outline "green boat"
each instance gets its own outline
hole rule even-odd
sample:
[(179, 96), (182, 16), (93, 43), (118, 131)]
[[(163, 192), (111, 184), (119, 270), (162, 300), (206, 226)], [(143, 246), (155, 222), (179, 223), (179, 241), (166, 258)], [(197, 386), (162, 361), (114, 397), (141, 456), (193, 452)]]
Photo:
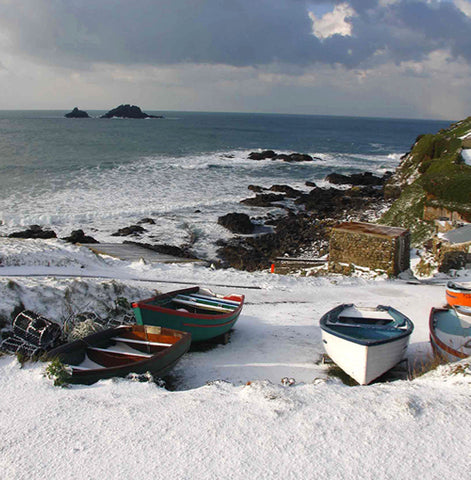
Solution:
[(101, 379), (116, 377), (124, 377), (131, 373), (141, 374), (149, 372), (155, 377), (162, 377), (178, 362), (182, 355), (188, 351), (191, 343), (191, 336), (187, 333), (159, 327), (136, 325), (125, 325), (99, 332), (56, 348), (47, 354), (49, 360), (58, 359), (68, 366), (68, 374), (67, 383), (92, 384)]
[(189, 288), (170, 292), (133, 303), (132, 305), (137, 323), (143, 325), (154, 325), (191, 333), (193, 342), (207, 341), (219, 337), (223, 343), (227, 343), (230, 331), (240, 315), (244, 301), (244, 295), (232, 294), (224, 296), (215, 293), (208, 289), (196, 286)]

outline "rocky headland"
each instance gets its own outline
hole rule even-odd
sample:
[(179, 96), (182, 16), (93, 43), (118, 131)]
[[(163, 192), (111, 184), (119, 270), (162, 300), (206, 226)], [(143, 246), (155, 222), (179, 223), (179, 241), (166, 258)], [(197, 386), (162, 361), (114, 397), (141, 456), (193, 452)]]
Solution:
[(435, 231), (435, 220), (448, 218), (451, 223), (471, 222), (471, 166), (464, 160), (471, 145), (471, 116), (435, 134), (427, 134), (418, 136), (409, 153), (402, 157), (400, 164), (384, 187), (385, 198), (394, 201), (391, 208), (381, 219), (382, 223), (411, 229), (413, 244), (418, 246), (432, 237)]

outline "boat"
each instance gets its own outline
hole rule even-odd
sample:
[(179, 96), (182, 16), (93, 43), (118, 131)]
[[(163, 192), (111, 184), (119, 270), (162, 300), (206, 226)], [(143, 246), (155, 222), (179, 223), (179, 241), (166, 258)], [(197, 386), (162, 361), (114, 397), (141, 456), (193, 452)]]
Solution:
[(227, 343), (230, 331), (236, 322), (241, 312), (244, 302), (244, 295), (232, 294), (224, 296), (213, 292), (206, 288), (195, 286), (189, 288), (173, 291), (132, 303), (133, 309), (137, 324), (161, 326), (191, 333), (193, 342), (207, 341), (213, 339), (220, 338), (223, 343)]
[(191, 342), (191, 335), (187, 333), (159, 327), (136, 325), (124, 325), (115, 328), (111, 328), (61, 346), (50, 351), (47, 355), (48, 360), (58, 359), (67, 366), (68, 374), (67, 383), (91, 384), (101, 379), (116, 377), (124, 377), (131, 373), (141, 374), (149, 372), (155, 377), (162, 377), (170, 370), (189, 349)]
[(432, 308), (430, 313), (429, 322), (430, 340), (434, 354), (444, 361), (449, 362), (459, 361), (471, 355), (471, 311), (464, 307), (448, 307), (444, 308)]
[(397, 310), (389, 306), (365, 307), (359, 307), (353, 304), (342, 304), (323, 315), (320, 321), (323, 345), (328, 356), (346, 373), (362, 386), (370, 383), (391, 369), (404, 358), (414, 325), (410, 319)]
[(456, 283), (448, 280), (446, 288), (446, 298), (448, 305), (453, 306), (459, 305), (460, 306), (466, 306), (471, 307), (471, 284)]

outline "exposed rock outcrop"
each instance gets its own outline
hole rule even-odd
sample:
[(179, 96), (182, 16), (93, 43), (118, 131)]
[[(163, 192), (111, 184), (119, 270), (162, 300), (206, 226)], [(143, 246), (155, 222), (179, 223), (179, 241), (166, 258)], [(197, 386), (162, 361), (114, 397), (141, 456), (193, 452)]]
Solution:
[(254, 225), (251, 221), (249, 216), (245, 214), (241, 213), (237, 213), (233, 212), (235, 213), (230, 213), (218, 218), (218, 223), (234, 233), (243, 234), (251, 234), (254, 229)]
[(189, 246), (184, 246), (180, 247), (166, 244), (150, 244), (146, 243), (136, 242), (126, 240), (122, 243), (137, 245), (162, 254), (169, 255), (176, 257), (183, 258), (196, 258), (191, 252)]
[(257, 192), (275, 191), (281, 193), (258, 193), (255, 197), (241, 201), (246, 205), (271, 207), (284, 205), (287, 214), (273, 218), (269, 214), (263, 224), (273, 226), (274, 232), (252, 237), (234, 238), (228, 241), (218, 241), (218, 254), (223, 267), (231, 267), (250, 271), (268, 268), (274, 258), (286, 255), (293, 256), (301, 256), (305, 252), (314, 252), (317, 257), (327, 253), (330, 229), (338, 220), (354, 219), (367, 222), (378, 211), (384, 207), (383, 190), (374, 185), (354, 186), (345, 190), (315, 187), (306, 193), (286, 185), (274, 185), (268, 189), (251, 185), (250, 190)]
[(120, 229), (116, 232), (111, 235), (113, 236), (125, 236), (143, 234), (141, 233), (147, 232), (145, 228), (139, 225), (130, 225), (132, 226), (122, 228)]
[(11, 238), (36, 239), (43, 239), (58, 238), (55, 232), (51, 230), (44, 230), (41, 226), (37, 225), (31, 225), (28, 230), (22, 231), (14, 232), (7, 236)]
[(374, 175), (370, 172), (366, 172), (362, 173), (349, 175), (344, 175), (337, 173), (332, 173), (326, 176), (325, 180), (326, 180), (333, 184), (340, 185), (350, 184), (353, 185), (367, 185), (376, 186), (383, 185), (384, 183), (391, 174), (388, 174), (383, 177), (379, 177)]
[(315, 158), (319, 160), (319, 158), (311, 156), (307, 154), (296, 153), (288, 154), (278, 154), (272, 150), (266, 150), (261, 152), (251, 152), (248, 157), (249, 159), (256, 160), (263, 160), (267, 159), (276, 160), (280, 160), (288, 162), (302, 162), (313, 161)]
[(99, 243), (97, 240), (90, 236), (85, 235), (83, 231), (84, 230), (78, 229), (80, 230), (76, 230), (72, 231), (69, 237), (64, 237), (63, 240), (68, 242), (71, 243), (78, 244), (76, 243), (85, 244), (94, 244)]

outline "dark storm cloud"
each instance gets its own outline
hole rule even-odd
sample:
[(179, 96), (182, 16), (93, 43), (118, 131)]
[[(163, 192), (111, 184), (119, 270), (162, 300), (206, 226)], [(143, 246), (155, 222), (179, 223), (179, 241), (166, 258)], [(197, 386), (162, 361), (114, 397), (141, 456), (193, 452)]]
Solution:
[[(348, 20), (352, 25), (352, 36), (336, 35), (320, 40), (312, 34), (312, 23), (308, 15), (309, 10), (327, 1), (280, 0), (135, 0), (0, 0), (0, 33), (7, 34), (10, 52), (35, 58), (41, 63), (84, 67), (95, 62), (126, 64), (168, 65), (181, 63), (220, 64), (239, 66), (256, 66), (277, 62), (296, 65), (309, 65), (317, 62), (357, 67), (387, 61), (419, 60), (434, 50), (447, 48), (455, 55), (471, 60), (471, 21), (451, 3), (427, 2), (423, 0), (401, 0), (388, 6), (381, 6), (374, 0), (353, 0), (348, 2), (357, 13)], [(346, 2), (333, 1), (332, 5)]]

